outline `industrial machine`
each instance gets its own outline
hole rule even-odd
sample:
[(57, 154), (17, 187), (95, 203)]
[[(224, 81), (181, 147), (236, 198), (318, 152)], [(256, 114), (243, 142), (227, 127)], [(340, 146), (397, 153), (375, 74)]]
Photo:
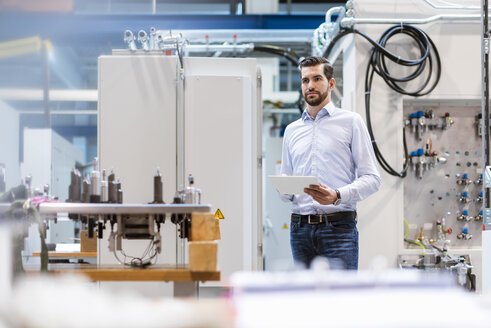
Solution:
[[(154, 170), (158, 165), (164, 174), (163, 199), (173, 199), (175, 190), (184, 191), (176, 196), (184, 202), (198, 201), (200, 196), (192, 184), (186, 183), (187, 173), (192, 172), (202, 192), (201, 202), (213, 204), (212, 213), (223, 213), (220, 223), (221, 238), (218, 244), (218, 257), (223, 285), (234, 271), (262, 269), (261, 172), (261, 133), (260, 96), (261, 76), (254, 58), (211, 58), (186, 56), (194, 49), (178, 33), (151, 30), (149, 38), (154, 42), (139, 49), (132, 46), (131, 33), (125, 32), (130, 48), (113, 50), (112, 55), (99, 56), (99, 155), (101, 167), (114, 168), (125, 187), (125, 202), (142, 203), (152, 199), (139, 173)], [(186, 246), (182, 239), (186, 233), (186, 223), (176, 216), (175, 221), (179, 229), (175, 231), (162, 231), (162, 238), (167, 244), (162, 248), (168, 250), (159, 256), (159, 261), (166, 263), (187, 263)], [(99, 264), (114, 264), (114, 255), (104, 247), (100, 247)], [(144, 251), (146, 246), (143, 242), (128, 242), (128, 249), (134, 253)], [(103, 235), (105, 240), (110, 231), (106, 230)]]
[[(69, 198), (66, 203), (51, 199), (47, 186), (43, 195), (36, 195), (30, 185), (30, 179), (26, 179), (26, 184), (6, 193), (9, 198), (1, 200), (15, 203), (4, 203), (2, 207), (2, 213), (5, 217), (22, 215), (26, 216), (25, 225), (29, 225), (32, 217), (36, 217), (40, 232), (44, 238), (40, 238), (44, 244), (49, 219), (56, 221), (59, 215), (67, 215), (72, 220), (81, 222), (88, 232), (88, 237), (92, 239), (96, 233), (100, 240), (103, 236), (103, 230), (110, 225), (110, 233), (107, 241), (109, 251), (113, 253), (119, 264), (141, 267), (156, 263), (156, 256), (162, 252), (162, 242), (161, 229), (164, 223), (169, 220), (178, 227), (180, 239), (189, 239), (192, 222), (192, 213), (209, 213), (212, 206), (200, 204), (200, 190), (195, 187), (193, 177), (189, 175), (189, 186), (177, 192), (171, 204), (165, 204), (162, 197), (162, 177), (159, 169), (155, 175), (153, 188), (154, 194), (154, 200), (147, 204), (122, 204), (122, 198), (123, 192), (121, 184), (115, 177), (114, 171), (107, 178), (103, 169), (102, 179), (96, 163), (89, 179), (84, 179), (83, 183), (79, 170), (73, 169), (71, 175), (71, 183), (69, 187)], [(141, 240), (148, 241), (148, 246), (140, 257), (127, 254), (123, 246), (123, 240)], [(32, 211), (23, 213), (22, 208), (27, 208)], [(15, 214), (17, 208), (22, 212)], [(47, 251), (45, 246), (42, 251)], [(21, 205), (16, 206), (15, 202)]]

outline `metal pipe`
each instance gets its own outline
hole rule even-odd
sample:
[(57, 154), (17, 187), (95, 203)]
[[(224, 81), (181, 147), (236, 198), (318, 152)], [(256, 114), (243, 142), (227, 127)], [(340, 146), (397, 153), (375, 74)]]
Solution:
[[(176, 82), (176, 112), (177, 127), (176, 131), (177, 137), (176, 141), (177, 157), (177, 173), (176, 175), (178, 188), (175, 189), (184, 189), (185, 183), (185, 106), (184, 102), (185, 96), (185, 76), (184, 67), (181, 65), (179, 55), (176, 50), (176, 75), (177, 73)], [(183, 238), (177, 238), (176, 243), (176, 264), (185, 264), (185, 252), (186, 252), (184, 240)], [(179, 225), (176, 225), (176, 236), (179, 236)], [(176, 49), (180, 42), (182, 44), (178, 38), (176, 41)], [(182, 46), (180, 51), (183, 51)]]
[[(239, 30), (233, 29), (218, 29), (209, 31), (195, 30), (173, 30), (172, 34), (183, 35), (181, 36), (192, 44), (200, 43), (206, 44), (206, 37), (208, 34), (208, 39), (216, 43), (231, 42), (234, 34), (237, 34), (237, 38), (242, 43), (269, 43), (274, 42), (295, 43), (306, 42), (312, 36), (312, 30), (306, 29), (296, 30), (298, 29), (270, 29), (266, 30), (248, 29), (243, 29)], [(162, 37), (162, 41), (169, 41), (169, 43), (175, 43), (175, 40), (164, 40), (163, 36), (169, 35), (169, 30), (157, 30), (155, 38), (157, 40), (159, 36)]]
[[(207, 44), (199, 45), (186, 45), (185, 49), (187, 53), (188, 52), (231, 52), (244, 53), (252, 51), (254, 48), (254, 43), (248, 43), (246, 44), (240, 44), (234, 45), (230, 44), (226, 44), (206, 45)], [(175, 45), (170, 45), (164, 44), (159, 48), (162, 50), (172, 50), (176, 49)]]
[(348, 28), (358, 24), (399, 24), (403, 23), (408, 24), (426, 24), (431, 23), (437, 21), (478, 21), (481, 19), (481, 15), (435, 15), (427, 18), (419, 19), (393, 18), (389, 19), (385, 18), (361, 18), (347, 17), (343, 18), (340, 24), (342, 28)]
[[(257, 270), (261, 271), (264, 270), (263, 264), (264, 262), (263, 235), (263, 212), (262, 193), (260, 190), (256, 196), (256, 207), (257, 215), (256, 213), (257, 221), (256, 231), (257, 257)], [(257, 67), (256, 79), (257, 83), (256, 118), (257, 125), (256, 126), (259, 131), (263, 125), (262, 110), (263, 112), (262, 103), (262, 75), (260, 67)], [(258, 137), (256, 142), (257, 170), (257, 181), (256, 179), (257, 186), (262, 186), (263, 159), (262, 144), (262, 138)]]
[(176, 58), (176, 92), (177, 94), (176, 109), (177, 131), (176, 129), (177, 137), (176, 141), (177, 155), (177, 185), (178, 189), (185, 186), (186, 177), (185, 176), (185, 123), (184, 88), (185, 85), (184, 80), (185, 79), (184, 70), (180, 65), (180, 61), (177, 55)]

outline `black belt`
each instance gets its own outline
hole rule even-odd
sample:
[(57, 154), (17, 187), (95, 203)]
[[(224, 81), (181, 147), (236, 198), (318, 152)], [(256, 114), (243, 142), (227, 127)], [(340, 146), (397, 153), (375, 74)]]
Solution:
[(300, 222), (310, 224), (319, 224), (321, 223), (337, 221), (351, 219), (356, 219), (357, 215), (356, 211), (342, 211), (344, 212), (339, 212), (328, 214), (313, 214), (307, 215), (291, 214), (291, 221), (296, 223)]

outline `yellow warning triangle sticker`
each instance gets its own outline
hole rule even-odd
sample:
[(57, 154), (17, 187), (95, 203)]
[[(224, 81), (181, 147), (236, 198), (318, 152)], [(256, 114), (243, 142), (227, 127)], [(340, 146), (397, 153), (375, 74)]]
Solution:
[(286, 223), (283, 225), (283, 229), (288, 229), (288, 225)]
[(222, 213), (220, 209), (216, 209), (218, 210), (216, 211), (214, 217), (220, 219), (225, 219), (225, 218)]

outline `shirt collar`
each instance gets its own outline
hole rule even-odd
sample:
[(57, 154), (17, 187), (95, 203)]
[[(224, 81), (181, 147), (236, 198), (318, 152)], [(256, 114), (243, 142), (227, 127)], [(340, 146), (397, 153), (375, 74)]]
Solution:
[[(327, 105), (322, 108), (317, 115), (317, 116), (319, 119), (327, 115), (332, 116), (336, 110), (336, 108), (332, 102), (331, 100)], [(306, 108), (302, 114), (302, 120), (304, 121), (308, 119), (313, 120), (313, 119), (308, 113)]]

